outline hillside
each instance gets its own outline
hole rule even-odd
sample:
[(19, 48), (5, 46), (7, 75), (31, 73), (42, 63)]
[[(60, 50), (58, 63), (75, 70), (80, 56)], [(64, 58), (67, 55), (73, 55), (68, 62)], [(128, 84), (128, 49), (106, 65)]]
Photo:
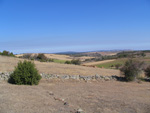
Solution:
[[(73, 59), (81, 59), (79, 60), (83, 61), (86, 59), (90, 59), (94, 57), (87, 56), (83, 55), (85, 56), (81, 56), (77, 57), (63, 54), (50, 54), (44, 53), (45, 56), (50, 59), (56, 59), (66, 61), (71, 61)], [(15, 56), (17, 57), (22, 57), (27, 54), (28, 54), (28, 53), (23, 54), (19, 54)], [(31, 54), (32, 57), (36, 56), (37, 54), (38, 56), (38, 53), (29, 53), (29, 54)]]
[[(97, 74), (102, 75), (115, 75), (119, 76), (120, 74), (121, 73), (117, 70), (109, 69), (104, 69), (96, 68), (81, 66), (65, 64), (54, 63), (48, 62), (50, 63), (44, 62), (35, 61), (33, 62), (37, 65), (36, 66), (40, 73), (58, 74), (63, 75), (67, 74), (68, 75), (93, 75)], [(16, 66), (18, 61), (23, 61), (24, 59), (9, 57), (4, 56), (0, 56), (0, 72), (9, 71), (13, 71), (14, 67), (15, 66)]]

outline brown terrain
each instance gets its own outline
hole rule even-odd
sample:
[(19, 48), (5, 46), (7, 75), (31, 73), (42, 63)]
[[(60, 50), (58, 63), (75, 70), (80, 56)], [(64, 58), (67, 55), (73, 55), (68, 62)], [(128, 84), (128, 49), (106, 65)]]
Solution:
[[(0, 113), (77, 113), (77, 110), (83, 111), (82, 113), (150, 113), (150, 82), (132, 82), (110, 81), (92, 81), (86, 82), (82, 81), (64, 80), (48, 80), (42, 79), (39, 84), (40, 85), (34, 86), (18, 85), (14, 85), (10, 84), (5, 81), (0, 81)], [(83, 75), (93, 75), (97, 74), (104, 75), (115, 75), (119, 76), (120, 75), (118, 70), (107, 69), (103, 69), (90, 67), (79, 66), (63, 64), (51, 63), (43, 63), (36, 61), (34, 61), (39, 71), (43, 73), (61, 74), (78, 75), (78, 74)], [(16, 66), (18, 61), (23, 59), (8, 57), (0, 56), (0, 72), (9, 71), (13, 71), (15, 65)]]
[[(50, 63), (35, 61), (33, 62), (37, 65), (36, 66), (40, 73), (57, 74), (62, 75), (66, 75), (64, 74), (69, 75), (95, 75), (97, 74), (102, 75), (106, 75), (110, 76), (111, 75), (115, 75), (119, 76), (120, 74), (121, 73), (117, 70), (108, 69), (104, 69), (89, 67), (73, 65), (66, 64), (52, 63), (50, 61)], [(0, 72), (2, 72), (13, 71), (15, 66), (16, 66), (18, 61), (22, 61), (25, 59), (16, 58), (1, 56), (0, 57)]]
[(85, 53), (89, 55), (90, 55), (95, 53), (100, 54), (103, 56), (108, 56), (115, 55), (120, 52), (111, 52), (107, 51), (109, 52), (91, 52)]
[[(79, 60), (83, 61), (86, 59), (90, 59), (94, 57), (85, 56), (79, 57), (72, 57), (68, 55), (64, 55), (54, 54), (43, 54), (48, 58), (53, 59), (66, 60), (70, 61), (74, 59), (81, 59)], [(17, 54), (19, 55), (15, 55), (18, 57), (21, 57), (25, 54)], [(31, 56), (38, 55), (38, 53), (32, 53)]]
[(81, 113), (149, 113), (150, 111), (150, 83), (148, 82), (142, 82), (141, 84), (134, 82), (127, 83), (125, 82), (109, 81), (101, 82), (103, 81), (87, 82), (88, 83), (81, 81), (67, 81), (41, 80), (39, 85), (37, 86), (13, 85), (6, 82), (0, 82), (0, 113), (76, 113), (77, 109), (82, 109), (84, 112)]

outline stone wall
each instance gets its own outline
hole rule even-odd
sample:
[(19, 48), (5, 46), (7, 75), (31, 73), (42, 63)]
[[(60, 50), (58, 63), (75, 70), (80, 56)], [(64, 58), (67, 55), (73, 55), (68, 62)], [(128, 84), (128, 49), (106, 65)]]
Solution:
[[(118, 77), (115, 75), (110, 76), (96, 75), (83, 76), (81, 75), (59, 75), (49, 74), (41, 73), (40, 76), (41, 74), (42, 78), (47, 79), (55, 79), (70, 80), (68, 79), (77, 80), (82, 80), (86, 81), (93, 80), (103, 80), (108, 81), (113, 80), (117, 80)], [(0, 80), (8, 80), (10, 76), (10, 74), (13, 72), (6, 72), (4, 73), (0, 72)]]

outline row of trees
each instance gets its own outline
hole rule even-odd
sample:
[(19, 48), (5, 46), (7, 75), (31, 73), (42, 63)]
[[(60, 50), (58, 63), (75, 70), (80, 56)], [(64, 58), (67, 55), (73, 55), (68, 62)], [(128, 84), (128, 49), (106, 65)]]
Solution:
[(0, 55), (9, 56), (15, 57), (15, 55), (11, 52), (5, 50), (2, 52), (0, 52)]
[[(37, 60), (43, 62), (54, 62), (54, 59), (48, 58), (42, 53), (40, 53), (35, 55), (29, 54), (25, 54), (21, 57), (32, 60)], [(78, 59), (74, 59), (70, 61), (66, 61), (65, 64), (71, 64), (80, 65), (81, 63), (82, 62)]]
[(53, 59), (48, 58), (42, 53), (41, 53), (33, 55), (29, 53), (30, 54), (25, 54), (21, 57), (23, 58), (33, 60), (37, 60), (43, 62), (53, 62), (55, 60)]
[(78, 59), (74, 59), (70, 61), (66, 61), (65, 64), (71, 64), (80, 65), (81, 63), (82, 62)]

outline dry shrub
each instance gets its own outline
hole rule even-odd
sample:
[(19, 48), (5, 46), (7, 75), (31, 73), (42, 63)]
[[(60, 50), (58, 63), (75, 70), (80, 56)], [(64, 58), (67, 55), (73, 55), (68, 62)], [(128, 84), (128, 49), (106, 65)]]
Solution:
[(136, 79), (137, 79), (137, 76), (138, 78), (141, 73), (145, 64), (144, 62), (136, 59), (128, 59), (130, 60), (126, 61), (124, 65), (120, 70), (123, 74), (125, 77), (127, 81), (132, 81)]

